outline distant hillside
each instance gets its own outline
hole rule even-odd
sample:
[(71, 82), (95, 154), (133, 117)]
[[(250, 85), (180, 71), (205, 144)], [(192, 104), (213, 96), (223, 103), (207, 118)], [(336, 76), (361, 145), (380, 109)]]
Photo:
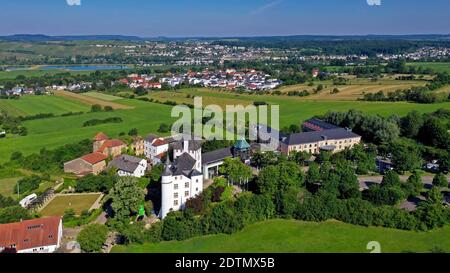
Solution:
[(151, 37), (147, 38), (135, 36), (113, 35), (86, 35), (64, 36), (52, 36), (37, 34), (15, 34), (17, 35), (4, 36), (0, 36), (0, 40), (11, 41), (27, 41), (31, 42), (54, 41), (70, 41), (93, 40), (106, 40), (129, 41), (141, 41), (145, 40), (162, 41), (173, 41), (196, 40), (204, 40), (208, 41), (227, 40), (254, 41), (268, 41), (275, 42), (286, 41), (290, 42), (303, 41), (330, 41), (369, 40), (377, 40), (381, 41), (386, 40), (400, 40), (423, 41), (450, 41), (450, 34), (446, 35), (435, 34), (423, 35), (354, 35), (344, 36), (322, 35), (304, 35), (282, 36), (266, 36), (244, 37)]
[(109, 35), (91, 35), (69, 36), (51, 36), (36, 34), (38, 35), (24, 34), (15, 34), (17, 35), (4, 36), (0, 36), (0, 40), (9, 41), (15, 41), (34, 42), (57, 41), (84, 41), (88, 40), (92, 41), (103, 40), (130, 41), (139, 41), (144, 39), (136, 36)]

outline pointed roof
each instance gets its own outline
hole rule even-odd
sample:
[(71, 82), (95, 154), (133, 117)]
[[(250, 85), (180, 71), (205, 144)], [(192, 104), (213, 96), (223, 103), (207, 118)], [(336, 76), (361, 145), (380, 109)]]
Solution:
[(235, 143), (234, 148), (243, 150), (244, 149), (250, 149), (250, 145), (248, 143), (245, 139), (241, 139), (243, 140), (239, 140)]
[(98, 133), (94, 138), (94, 141), (102, 141), (107, 140), (110, 138), (107, 135), (102, 132)]
[(163, 172), (162, 175), (163, 176), (172, 176), (171, 163), (169, 157), (167, 157), (167, 159), (165, 163), (165, 167)]

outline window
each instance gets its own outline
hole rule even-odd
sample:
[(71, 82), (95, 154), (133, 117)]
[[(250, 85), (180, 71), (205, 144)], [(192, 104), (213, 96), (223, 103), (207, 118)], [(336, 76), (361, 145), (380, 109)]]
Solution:
[(198, 181), (200, 180), (196, 179), (196, 183), (200, 182)]
[(174, 190), (178, 190), (179, 187), (178, 184), (174, 184)]
[(189, 182), (186, 182), (185, 184), (185, 188), (189, 188)]
[(199, 190), (199, 188), (196, 188), (196, 192), (200, 191)]
[(175, 200), (174, 202), (174, 206), (178, 206), (179, 203), (178, 200)]
[(189, 191), (185, 191), (185, 197), (188, 197), (189, 195)]
[(179, 196), (179, 194), (178, 193), (174, 193), (174, 198), (176, 198), (176, 200)]

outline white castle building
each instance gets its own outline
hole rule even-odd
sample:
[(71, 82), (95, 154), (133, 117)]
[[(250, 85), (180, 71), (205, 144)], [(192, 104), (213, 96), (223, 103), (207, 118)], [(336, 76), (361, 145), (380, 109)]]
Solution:
[(187, 200), (196, 196), (203, 191), (202, 157), (202, 151), (200, 142), (196, 141), (180, 141), (172, 144), (173, 152), (173, 162), (170, 161), (169, 155), (165, 164), (165, 169), (162, 175), (161, 202), (161, 210), (159, 215), (161, 219), (165, 218), (170, 211), (177, 211), (183, 208)]

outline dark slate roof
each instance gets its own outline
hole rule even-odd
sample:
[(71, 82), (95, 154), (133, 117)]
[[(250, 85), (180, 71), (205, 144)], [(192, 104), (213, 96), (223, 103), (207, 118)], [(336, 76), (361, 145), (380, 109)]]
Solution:
[(232, 150), (231, 146), (227, 148), (225, 148), (217, 150), (202, 154), (202, 160), (203, 164), (209, 164), (220, 161), (224, 160), (224, 159), (233, 157)]
[(127, 155), (122, 155), (118, 157), (117, 157), (112, 161), (108, 164), (108, 169), (114, 168), (113, 167), (126, 172), (132, 173), (136, 170), (139, 165), (139, 164), (143, 159)]
[(313, 118), (303, 123), (303, 127), (304, 126), (312, 130), (317, 131), (329, 130), (341, 128), (339, 127), (334, 125), (323, 121), (319, 119)]
[(185, 174), (186, 170), (189, 174), (192, 171), (196, 163), (196, 160), (191, 156), (187, 153), (184, 153), (176, 159), (174, 161), (173, 167), (173, 171), (174, 175), (180, 175)]
[[(199, 141), (190, 140), (188, 146), (190, 151), (196, 151), (201, 149), (201, 142)], [(176, 142), (172, 143), (172, 148), (176, 150), (183, 150), (184, 141), (178, 141), (180, 142)]]
[(157, 136), (153, 134), (149, 134), (145, 139), (145, 141), (151, 143), (156, 139), (158, 138)]
[(360, 136), (352, 132), (342, 128), (338, 128), (340, 129), (336, 129), (321, 131), (316, 131), (300, 133), (296, 134), (292, 134), (282, 140), (284, 144), (291, 145), (298, 145), (312, 143), (321, 141), (325, 138), (329, 140), (335, 140), (360, 137)]

